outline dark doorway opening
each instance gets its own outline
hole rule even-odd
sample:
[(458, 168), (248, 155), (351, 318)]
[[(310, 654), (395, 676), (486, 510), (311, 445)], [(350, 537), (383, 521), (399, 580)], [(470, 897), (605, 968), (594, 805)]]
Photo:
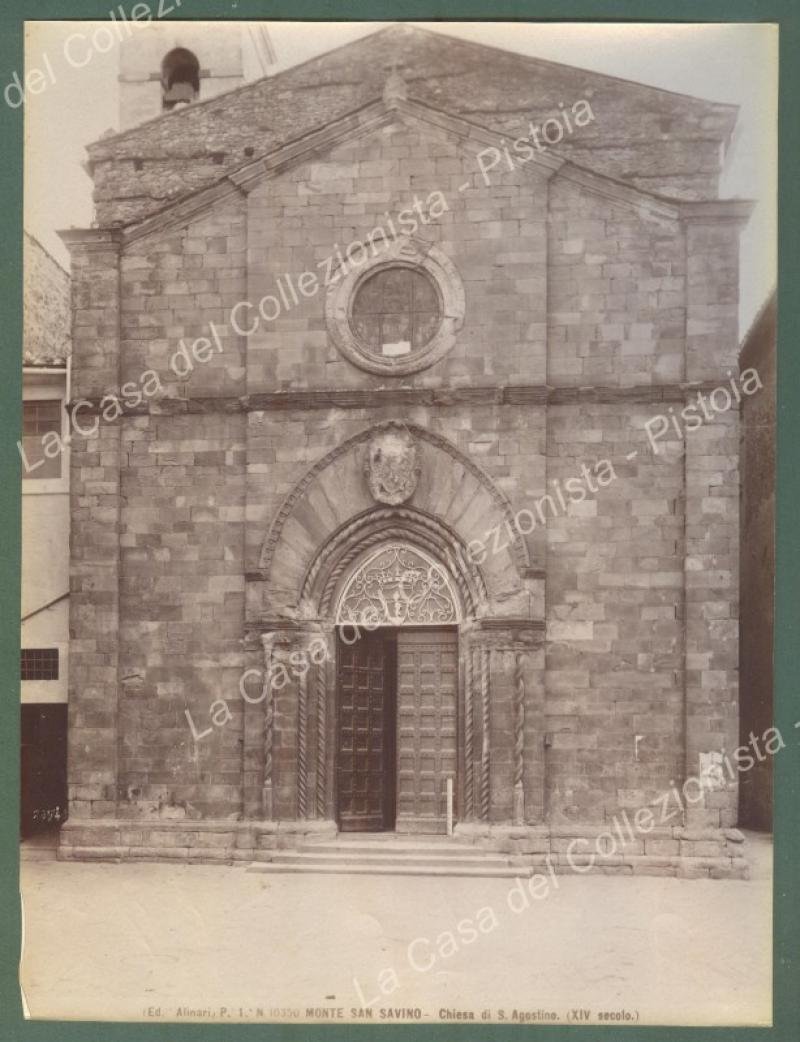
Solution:
[(381, 831), (394, 829), (396, 809), (395, 784), (395, 753), (396, 743), (395, 638), (392, 630), (365, 632), (345, 627), (337, 633), (337, 680), (338, 698), (337, 727), (337, 818), (341, 831)]
[(23, 838), (50, 831), (57, 831), (67, 816), (67, 704), (27, 704), (21, 706), (21, 834)]

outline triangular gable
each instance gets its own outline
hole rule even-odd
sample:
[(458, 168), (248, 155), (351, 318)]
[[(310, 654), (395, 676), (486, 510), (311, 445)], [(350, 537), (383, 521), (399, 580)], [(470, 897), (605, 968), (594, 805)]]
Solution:
[[(227, 197), (249, 189), (260, 180), (277, 176), (340, 145), (358, 140), (395, 121), (422, 126), (452, 136), (462, 149), (470, 150), (476, 156), (481, 150), (493, 149), (505, 156), (509, 144), (507, 138), (451, 114), (413, 100), (380, 98), (312, 133), (304, 135), (268, 154), (242, 164), (210, 186), (199, 189), (167, 204), (140, 222), (132, 222), (125, 231), (124, 241), (132, 241), (151, 233), (186, 224)], [(705, 208), (721, 216), (729, 212), (743, 219), (749, 214), (752, 205), (742, 200), (711, 200), (707, 204), (663, 197), (579, 166), (559, 156), (555, 151), (543, 150), (516, 167), (532, 179), (546, 180), (555, 175), (579, 184), (583, 189), (632, 208), (670, 219), (701, 214)]]
[[(599, 118), (572, 142), (563, 142), (564, 156), (607, 176), (670, 196), (702, 198), (716, 195), (721, 151), (734, 127), (737, 107), (706, 101), (588, 71), (496, 49), (407, 25), (395, 25), (266, 78), (164, 115), (88, 146), (90, 168), (93, 172), (99, 224), (127, 224), (160, 210), (182, 180), (190, 190), (211, 186), (224, 175), (239, 168), (248, 156), (270, 154), (371, 104), (381, 94), (390, 69), (398, 68), (414, 101), (512, 140), (581, 99), (589, 99)], [(623, 134), (624, 143), (612, 139), (621, 128), (636, 128)]]

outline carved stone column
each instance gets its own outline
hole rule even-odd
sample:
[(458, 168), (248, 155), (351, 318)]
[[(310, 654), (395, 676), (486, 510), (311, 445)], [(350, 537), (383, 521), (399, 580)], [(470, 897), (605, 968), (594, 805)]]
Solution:
[(528, 824), (542, 820), (544, 784), (544, 743), (543, 624), (537, 620), (485, 618), (470, 624), (464, 637), (468, 643), (465, 662), (464, 741), (464, 819), (494, 824)]
[(480, 674), (479, 688), (480, 696), (481, 742), (479, 788), (480, 795), (479, 812), (480, 820), (488, 822), (490, 818), (491, 772), (491, 699), (490, 681), (491, 649), (486, 647), (480, 647), (477, 652)]
[(326, 816), (328, 723), (328, 665), (332, 658), (331, 644), (320, 626), (310, 623), (301, 624), (284, 622), (262, 635), (265, 671), (262, 808), (265, 819), (296, 818), (300, 820)]
[(325, 654), (320, 653), (309, 677), (313, 693), (313, 706), (308, 710), (313, 719), (314, 765), (313, 777), (314, 791), (310, 801), (314, 808), (313, 816), (321, 820), (333, 820), (335, 813), (333, 795), (335, 768), (334, 748), (336, 729), (335, 710), (335, 634), (332, 624), (317, 635), (317, 641), (324, 641)]
[(264, 820), (273, 820), (273, 758), (274, 736), (274, 693), (271, 682), (274, 647), (277, 637), (275, 633), (262, 635), (262, 642), (264, 650), (264, 730), (263, 755), (262, 812)]
[(488, 821), (490, 816), (491, 768), (491, 648), (484, 643), (473, 639), (472, 635), (465, 633), (464, 708), (463, 717), (464, 723), (463, 746), (464, 780), (463, 792), (464, 818), (468, 821)]
[(524, 778), (525, 768), (525, 679), (523, 666), (525, 657), (519, 652), (515, 652), (514, 657), (514, 746), (513, 773), (514, 784), (513, 799), (513, 824), (523, 825), (525, 821)]
[(463, 816), (466, 821), (472, 821), (474, 817), (475, 800), (474, 785), (474, 720), (475, 716), (473, 682), (473, 651), (468, 645), (464, 657), (465, 664), (464, 675), (464, 761)]

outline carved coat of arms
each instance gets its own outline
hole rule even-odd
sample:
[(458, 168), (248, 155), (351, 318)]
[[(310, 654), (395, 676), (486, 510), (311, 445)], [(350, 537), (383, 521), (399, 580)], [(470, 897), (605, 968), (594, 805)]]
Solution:
[(391, 505), (397, 505), (409, 499), (415, 491), (420, 473), (420, 464), (416, 445), (410, 432), (401, 424), (391, 424), (373, 436), (369, 443), (366, 460), (366, 475), (371, 493), (375, 500)]

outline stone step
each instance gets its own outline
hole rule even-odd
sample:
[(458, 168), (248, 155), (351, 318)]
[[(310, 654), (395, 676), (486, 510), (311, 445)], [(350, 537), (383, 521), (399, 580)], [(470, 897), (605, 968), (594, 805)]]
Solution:
[(20, 844), (20, 860), (28, 862), (51, 861), (57, 860), (57, 856), (59, 841), (59, 829), (48, 829), (47, 831), (29, 836), (22, 840)]
[(470, 867), (512, 867), (508, 857), (496, 855), (483, 856), (474, 854), (459, 856), (440, 857), (425, 851), (404, 852), (384, 851), (355, 852), (336, 850), (325, 852), (275, 851), (272, 856), (272, 863), (320, 865), (333, 864), (383, 865), (416, 866), (423, 867), (428, 865), (440, 867), (452, 866)]
[(50, 848), (46, 847), (31, 847), (27, 848), (23, 846), (20, 852), (20, 861), (27, 862), (57, 861), (57, 847)]
[(364, 864), (358, 861), (349, 862), (345, 861), (332, 864), (324, 864), (309, 862), (290, 863), (274, 862), (255, 863), (248, 867), (247, 872), (273, 874), (342, 874), (365, 875), (391, 875), (445, 877), (504, 878), (527, 877), (532, 874), (533, 868), (526, 867), (515, 868), (496, 865), (489, 867), (482, 867), (449, 862), (435, 865), (416, 865), (406, 864), (396, 861), (389, 861), (373, 864)]
[[(390, 844), (401, 843), (441, 844), (451, 845), (472, 845), (454, 836), (450, 836), (443, 832), (422, 832), (379, 830), (374, 831), (366, 830), (354, 830), (331, 833), (316, 839), (346, 843), (353, 842), (370, 842)], [(311, 836), (308, 841), (314, 841)]]
[(322, 853), (341, 852), (349, 855), (374, 853), (390, 855), (398, 854), (417, 853), (441, 857), (506, 857), (495, 852), (485, 852), (479, 848), (463, 844), (409, 841), (398, 841), (390, 843), (383, 841), (362, 840), (358, 841), (350, 840), (343, 841), (338, 840), (304, 842), (300, 848), (303, 852), (314, 853)]
[(268, 861), (254, 863), (247, 871), (299, 873), (340, 873), (390, 875), (506, 877), (527, 876), (533, 871), (529, 865), (516, 867), (509, 855), (484, 850), (468, 844), (455, 843), (449, 838), (427, 837), (421, 839), (392, 836), (368, 837), (360, 836), (340, 836), (335, 839), (306, 842), (297, 850), (277, 850), (270, 852)]

